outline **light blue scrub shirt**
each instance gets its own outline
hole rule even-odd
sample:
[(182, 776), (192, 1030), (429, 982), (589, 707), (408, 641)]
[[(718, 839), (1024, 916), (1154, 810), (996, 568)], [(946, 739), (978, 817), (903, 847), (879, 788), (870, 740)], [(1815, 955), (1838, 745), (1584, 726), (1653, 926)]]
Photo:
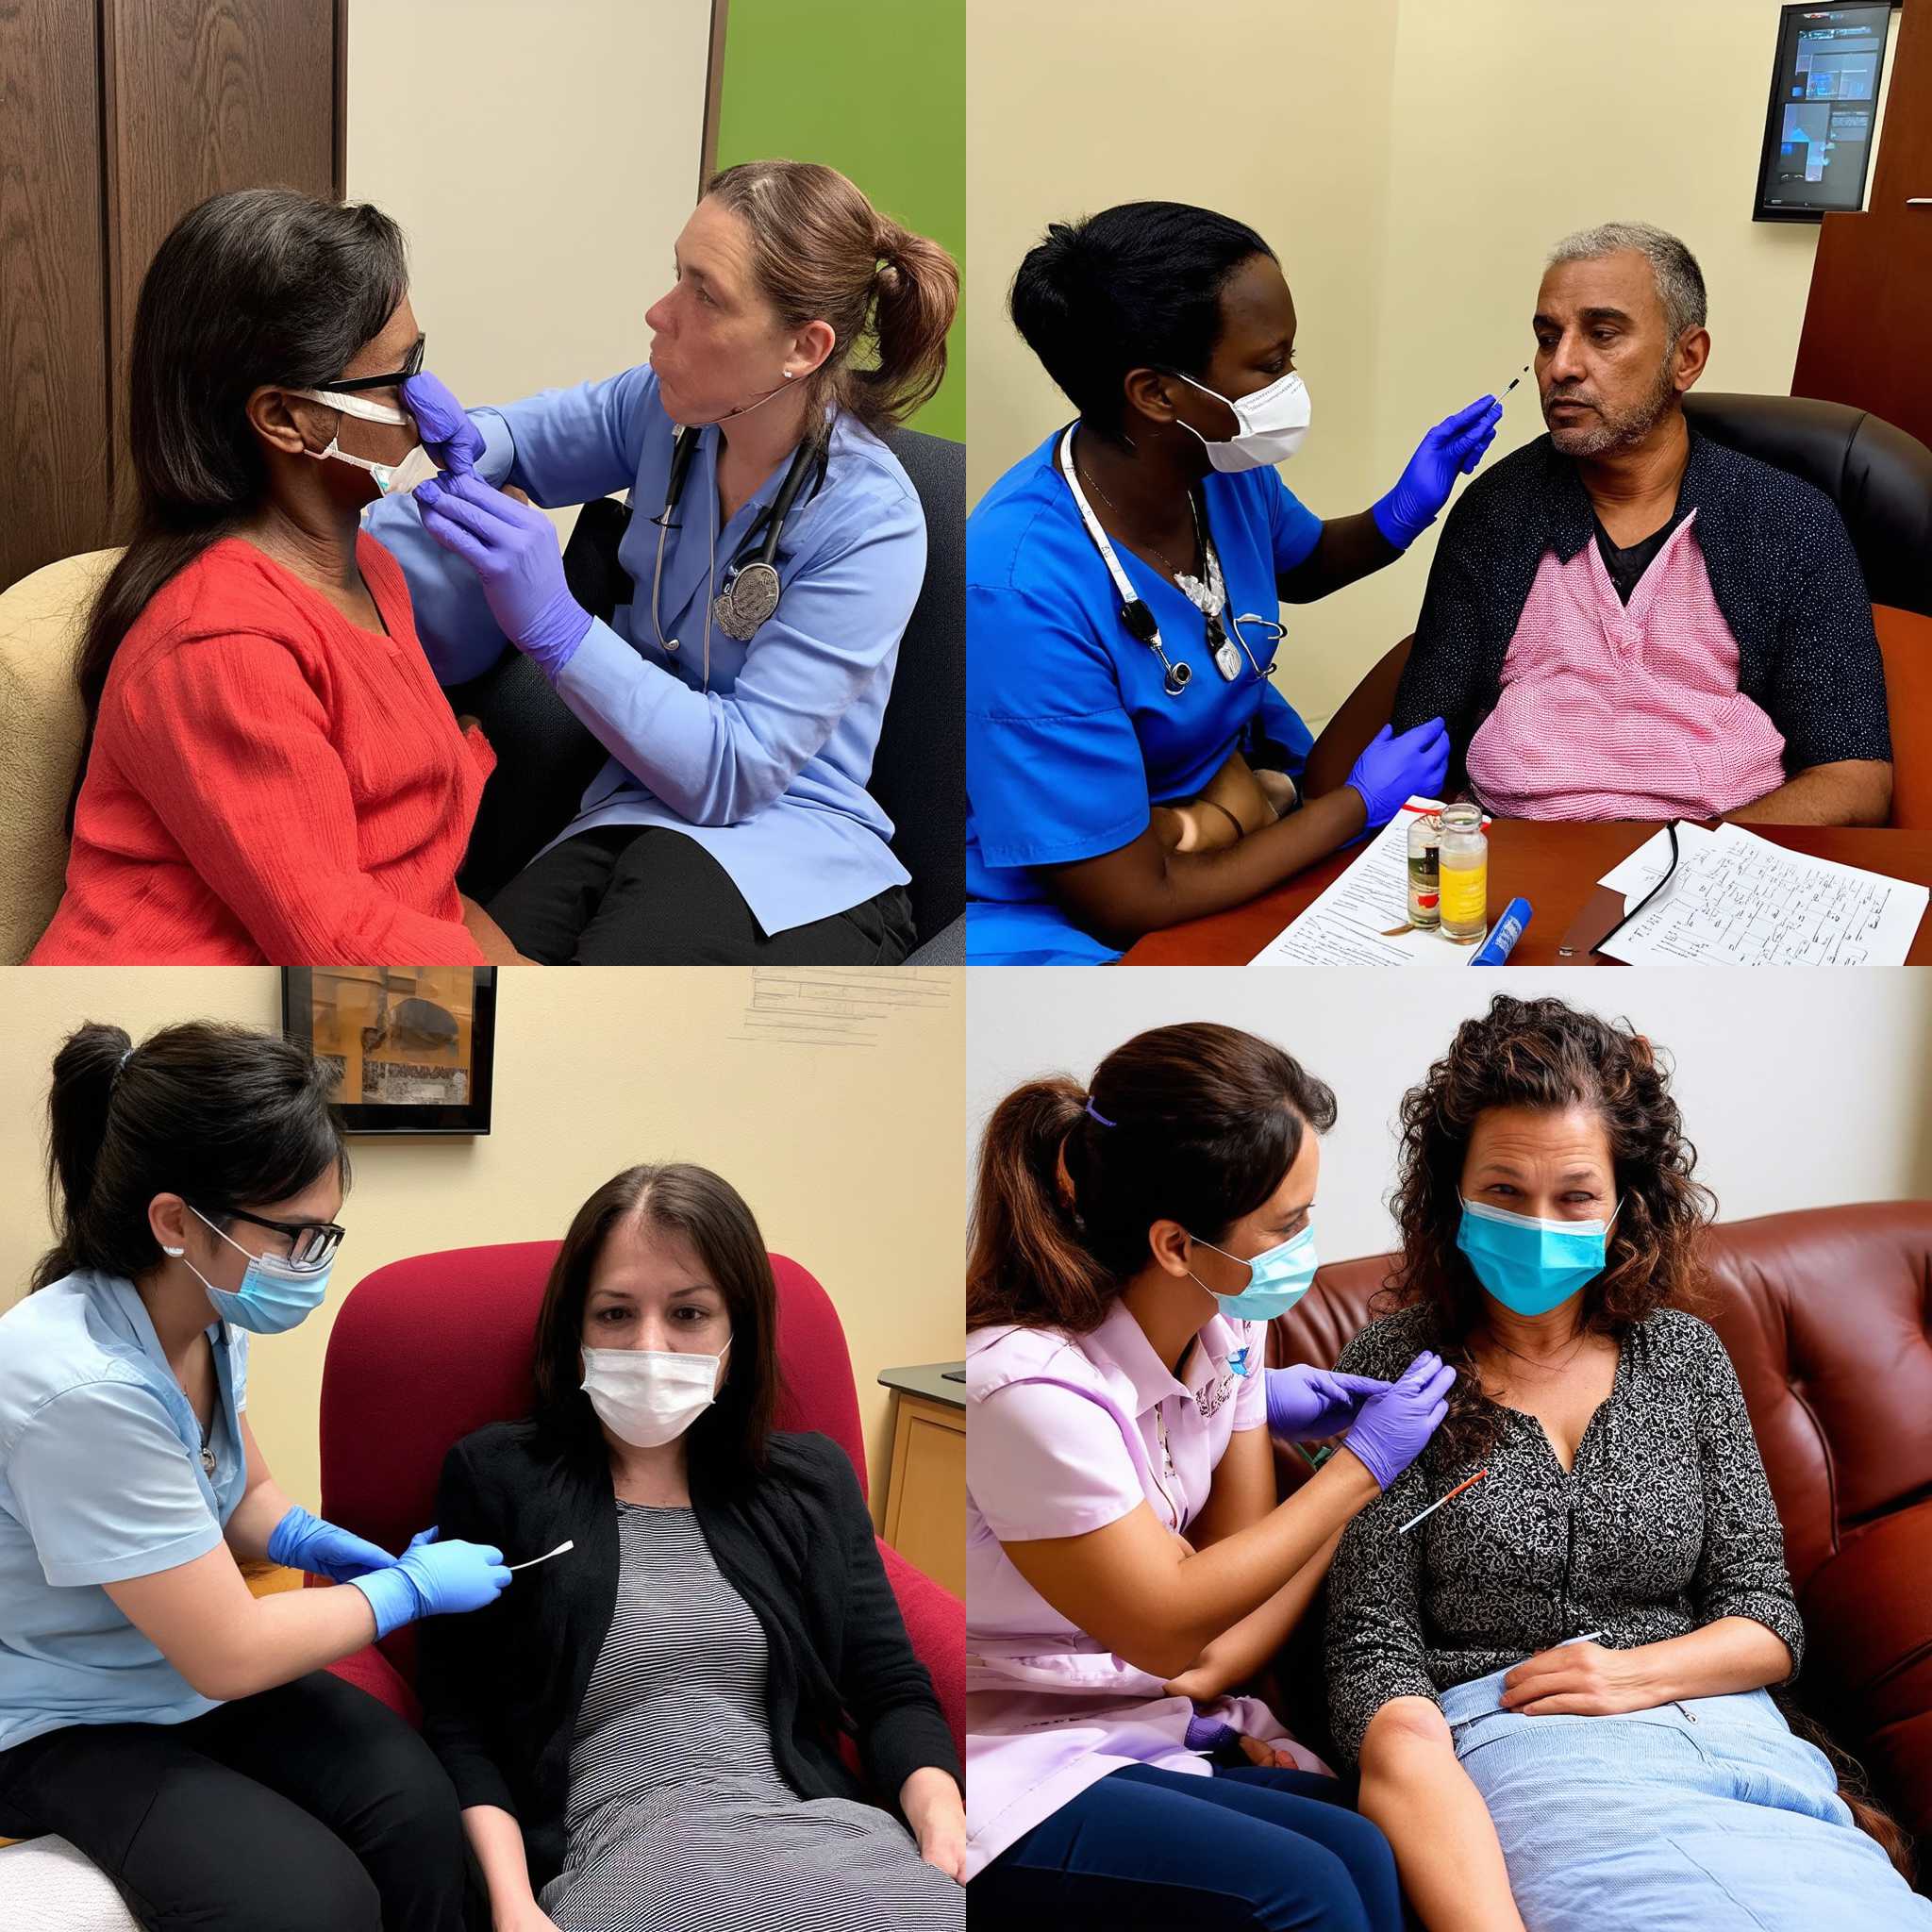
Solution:
[[(1059, 430), (996, 482), (967, 521), (968, 961), (974, 963), (1104, 963), (1120, 954), (1072, 924), (1035, 868), (1097, 857), (1133, 841), (1150, 824), (1150, 806), (1195, 796), (1236, 748), (1298, 773), (1313, 739), (1300, 716), (1243, 656), (1239, 678), (1228, 683), (1214, 666), (1202, 613), (1156, 570), (1122, 545), (1114, 547), (1128, 578), (1156, 617), (1169, 660), (1192, 666), (1192, 680), (1178, 697), (1166, 696), (1160, 661), (1122, 622), (1119, 596), (1055, 460)], [(1275, 577), (1307, 559), (1323, 527), (1270, 467), (1206, 478), (1207, 521), (1224, 570), (1229, 618), (1254, 612), (1272, 621), (1280, 609)], [(1272, 635), (1252, 623), (1241, 627), (1257, 664), (1269, 664)]]
[[(703, 692), (704, 621), (716, 496), (717, 427), (704, 429), (665, 547), (660, 599), (664, 639), (680, 642), (675, 657), (663, 650), (651, 620), (650, 591), (675, 435), (648, 365), (472, 415), (488, 446), (477, 469), (493, 485), (516, 484), (545, 508), (580, 505), (628, 488), (635, 509), (618, 553), (636, 597), (592, 627), (554, 683), (560, 696), (610, 754), (560, 840), (606, 824), (658, 824), (691, 835), (725, 869), (767, 936), (846, 910), (909, 878), (888, 847), (893, 825), (866, 790), (902, 635), (924, 581), (927, 541), (922, 506), (904, 470), (883, 442), (842, 410), (834, 415), (824, 483), (789, 512), (776, 559), (782, 600), (748, 643), (711, 629), (709, 694)], [(366, 526), (403, 564), (425, 652), (441, 683), (458, 684), (488, 670), (508, 648), (473, 571), (425, 534), (414, 499), (406, 494), (375, 505)], [(784, 462), (716, 534), (717, 576), (784, 480)]]
[(176, 1567), (215, 1549), (246, 1485), (240, 1412), (244, 1408), (248, 1335), (220, 1321), (210, 1325), (219, 1394), (210, 1443), (218, 1461), (212, 1481), (201, 1469), (199, 1424), (166, 1361), (140, 1293), (127, 1280), (81, 1270), (28, 1296), (0, 1317), (0, 1750), (75, 1724), (180, 1723), (214, 1708), (121, 1613), (101, 1586)]

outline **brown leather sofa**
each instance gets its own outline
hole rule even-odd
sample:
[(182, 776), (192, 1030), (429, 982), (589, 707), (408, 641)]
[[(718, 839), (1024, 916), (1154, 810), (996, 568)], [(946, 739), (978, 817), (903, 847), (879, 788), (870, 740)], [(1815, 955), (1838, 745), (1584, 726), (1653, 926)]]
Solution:
[[(1697, 1310), (1716, 1328), (1736, 1366), (1783, 1524), (1787, 1557), (1807, 1634), (1807, 1655), (1795, 1689), (1800, 1702), (1867, 1770), (1876, 1795), (1932, 1852), (1932, 1201), (1810, 1209), (1720, 1224), (1708, 1236), (1708, 1303)], [(1268, 1362), (1332, 1365), (1345, 1341), (1368, 1323), (1391, 1256), (1324, 1265), (1298, 1307), (1271, 1324)], [(1299, 1688), (1319, 1682), (1311, 1628), (1305, 1628), (1274, 1674), (1283, 1713), (1310, 1742), (1326, 1732), (1317, 1704)], [(1308, 1474), (1298, 1452), (1276, 1445), (1276, 1468), (1284, 1495)]]

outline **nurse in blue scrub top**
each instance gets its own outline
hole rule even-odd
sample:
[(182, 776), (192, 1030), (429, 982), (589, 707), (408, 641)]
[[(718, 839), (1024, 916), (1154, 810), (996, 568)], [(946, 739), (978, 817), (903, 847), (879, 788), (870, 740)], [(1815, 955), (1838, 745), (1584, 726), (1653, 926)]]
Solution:
[(1312, 601), (1392, 561), (1428, 526), (1491, 441), (1502, 408), (1485, 396), (1429, 431), (1391, 492), (1357, 515), (1323, 522), (1290, 493), (1273, 468), (1298, 449), (1309, 426), (1309, 395), (1293, 363), (1297, 313), (1276, 258), (1254, 229), (1202, 208), (1139, 202), (1051, 229), (1022, 263), (1010, 297), (1014, 324), (1080, 413), (998, 481), (968, 520), (968, 958), (974, 963), (1096, 963), (1110, 960), (1144, 933), (1244, 903), (1390, 817), (1411, 793), (1433, 794), (1446, 774), (1447, 738), (1440, 720), (1372, 743), (1336, 791), (1304, 800), (1295, 787), (1311, 734), (1270, 679), (1282, 639), (1278, 604)]
[[(491, 900), (489, 910), (523, 954), (547, 963), (896, 963), (913, 942), (906, 873), (889, 847), (893, 827), (866, 789), (902, 636), (924, 580), (927, 537), (918, 494), (880, 436), (933, 394), (943, 375), (958, 272), (941, 247), (889, 220), (832, 168), (776, 160), (741, 164), (716, 176), (675, 244), (675, 284), (644, 317), (654, 335), (648, 365), (469, 415), (434, 375), (412, 378), (404, 396), (443, 476), (376, 505), (368, 527), (403, 562), (425, 654), (444, 685), (479, 675), (511, 644), (527, 654), (609, 755), (567, 829)], [(554, 508), (628, 490), (634, 508), (617, 555), (632, 584), (608, 623), (593, 619), (569, 592), (554, 525), (507, 488)]]
[[(57, 1236), (25, 1295), (0, 1317), (0, 1835), (62, 1837), (105, 1873), (149, 1932), (480, 1932), (488, 1908), (468, 1873), (456, 1791), (424, 1739), (384, 1704), (326, 1668), (419, 1617), (481, 1608), (512, 1581), (499, 1549), (424, 1531), (399, 1557), (291, 1502), (274, 1480), (247, 1418), (250, 1341), (291, 1329), (323, 1303), (339, 1241), (348, 1160), (328, 1097), (334, 1076), (305, 1049), (275, 1034), (193, 1022), (159, 1030), (137, 1047), (118, 1025), (83, 1024), (58, 1052), (47, 1112)], [(265, 1558), (343, 1585), (253, 1595), (239, 1565)]]

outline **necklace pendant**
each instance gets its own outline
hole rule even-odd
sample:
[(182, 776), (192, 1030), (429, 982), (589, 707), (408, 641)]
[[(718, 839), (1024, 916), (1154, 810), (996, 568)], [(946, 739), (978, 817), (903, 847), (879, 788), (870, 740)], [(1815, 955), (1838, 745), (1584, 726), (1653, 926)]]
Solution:
[(204, 1474), (212, 1478), (216, 1472), (217, 1458), (211, 1447), (204, 1446), (200, 1451), (200, 1461)]

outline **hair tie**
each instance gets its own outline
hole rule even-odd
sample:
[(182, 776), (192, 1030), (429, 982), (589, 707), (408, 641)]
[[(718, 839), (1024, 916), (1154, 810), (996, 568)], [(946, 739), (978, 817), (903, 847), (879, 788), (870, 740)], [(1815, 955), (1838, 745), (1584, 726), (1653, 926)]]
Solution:
[(1085, 1101), (1085, 1111), (1091, 1118), (1103, 1126), (1111, 1128), (1118, 1124), (1102, 1115), (1094, 1106), (1091, 1097)]

